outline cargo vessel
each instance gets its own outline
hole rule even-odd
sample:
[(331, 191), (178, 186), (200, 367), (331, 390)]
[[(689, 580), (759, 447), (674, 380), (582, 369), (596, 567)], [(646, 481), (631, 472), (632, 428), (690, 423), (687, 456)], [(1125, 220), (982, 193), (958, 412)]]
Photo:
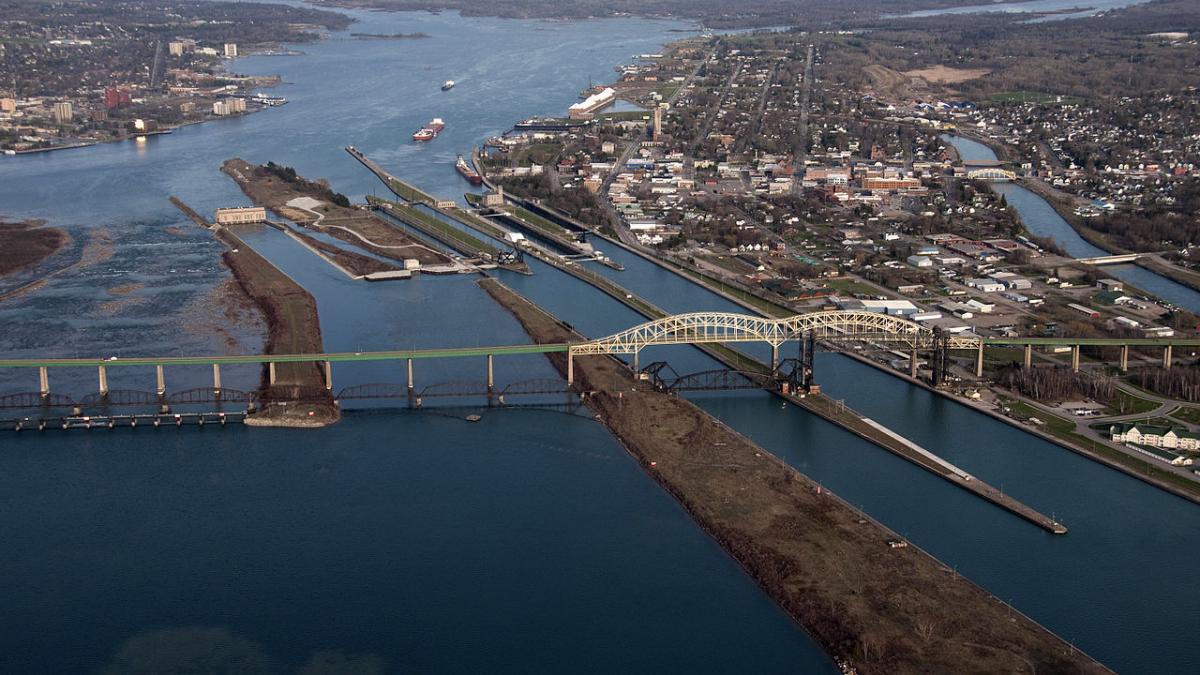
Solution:
[(457, 171), (469, 182), (473, 185), (477, 186), (483, 183), (481, 175), (470, 166), (462, 155), (459, 155), (455, 166)]
[(434, 118), (428, 125), (413, 133), (412, 137), (414, 141), (422, 142), (432, 140), (445, 128), (445, 124), (441, 118)]
[(447, 91), (453, 88), (456, 84), (454, 80), (448, 80), (443, 83), (442, 88), (441, 86), (442, 91)]

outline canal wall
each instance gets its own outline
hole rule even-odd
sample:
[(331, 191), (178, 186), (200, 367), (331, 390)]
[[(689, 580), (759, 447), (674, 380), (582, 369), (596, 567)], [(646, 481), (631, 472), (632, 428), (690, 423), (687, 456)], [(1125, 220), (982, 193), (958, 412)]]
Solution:
[(860, 354), (840, 351), (838, 353), (923, 389), (929, 392), (1001, 422), (1094, 461), (1196, 504), (1200, 504), (1200, 497), (1161, 480), (1138, 472), (1122, 464), (1084, 447), (1072, 444), (1054, 435), (1032, 427), (988, 407), (966, 400), (947, 391), (932, 386), (927, 382), (876, 362)]
[[(575, 371), (588, 394), (583, 398), (646, 471), (739, 563), (756, 582), (845, 669), (860, 673), (975, 672), (1011, 672), (1033, 670), (1061, 673), (1104, 673), (1106, 668), (891, 531), (844, 502), (783, 461), (733, 431), (684, 398), (640, 389), (623, 364), (607, 356), (578, 357)], [(495, 280), (483, 280), (483, 287), (519, 320), (536, 342), (565, 342), (583, 337)], [(549, 356), (560, 371), (566, 371), (565, 355)]]

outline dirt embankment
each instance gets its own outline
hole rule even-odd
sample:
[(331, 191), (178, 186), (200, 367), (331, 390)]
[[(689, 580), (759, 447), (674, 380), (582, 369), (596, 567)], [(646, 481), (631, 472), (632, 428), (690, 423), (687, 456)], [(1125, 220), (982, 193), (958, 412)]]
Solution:
[[(682, 398), (650, 391), (638, 391), (626, 368), (609, 357), (578, 357), (573, 371), (587, 395), (587, 401), (645, 469), (741, 564), (763, 589), (836, 659), (862, 673), (982, 673), (1013, 672), (1104, 673), (1107, 669), (916, 548), (890, 546), (901, 538), (823, 490), (807, 477), (731, 430)], [(520, 321), (536, 342), (563, 342), (581, 339), (574, 331), (496, 281), (489, 279), (479, 282)], [(565, 355), (553, 354), (549, 358), (565, 373)]]
[(368, 211), (350, 206), (345, 197), (334, 192), (323, 182), (311, 181), (297, 175), (291, 168), (274, 165), (252, 165), (236, 157), (225, 162), (222, 168), (255, 203), (297, 223), (366, 249), (376, 254), (398, 260), (417, 259), (424, 265), (449, 264), (449, 257), (424, 245), (399, 228), (387, 223)]
[(362, 276), (375, 273), (397, 271), (400, 267), (386, 263), (366, 255), (352, 251), (346, 250), (301, 232), (293, 230), (292, 234), (313, 248), (330, 258), (353, 275)]
[(0, 222), (0, 276), (10, 274), (37, 264), (64, 248), (71, 240), (64, 230), (52, 227), (45, 227), (43, 222)]
[[(229, 248), (222, 257), (241, 288), (262, 311), (267, 325), (266, 354), (316, 354), (324, 351), (315, 299), (303, 288), (227, 229), (219, 227), (215, 235)], [(315, 362), (276, 363), (273, 384), (270, 377), (270, 369), (265, 369), (262, 382), (263, 410), (256, 416), (260, 424), (272, 424), (282, 426), (313, 426), (335, 422), (341, 415), (325, 385), (323, 365)]]

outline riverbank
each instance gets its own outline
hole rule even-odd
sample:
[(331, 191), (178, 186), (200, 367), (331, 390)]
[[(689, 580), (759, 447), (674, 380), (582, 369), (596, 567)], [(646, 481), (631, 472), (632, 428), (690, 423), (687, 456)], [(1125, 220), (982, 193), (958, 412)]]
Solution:
[[(684, 398), (639, 389), (624, 365), (609, 357), (577, 357), (574, 372), (585, 391), (597, 391), (584, 399), (640, 463), (746, 570), (767, 593), (839, 662), (862, 673), (945, 672), (1015, 672), (1034, 668), (1051, 672), (1107, 672), (1105, 668), (913, 546), (901, 545), (903, 539), (828, 493), (801, 473), (723, 425)], [(564, 342), (582, 338), (562, 323), (494, 280), (483, 280), (483, 287), (519, 320), (536, 342)], [(565, 356), (548, 356), (565, 373)]]
[[(312, 295), (227, 228), (219, 227), (214, 230), (215, 237), (229, 248), (221, 257), (242, 290), (262, 312), (267, 325), (267, 338), (263, 351), (268, 354), (295, 354), (320, 353), (324, 351), (316, 302)], [(316, 361), (307, 363), (290, 363), (272, 364), (264, 369), (260, 391), (261, 410), (246, 418), (246, 424), (253, 426), (313, 427), (329, 425), (340, 419), (340, 410), (325, 386), (324, 370)]]
[(1072, 442), (1067, 439), (1031, 426), (996, 410), (982, 403), (967, 400), (948, 391), (936, 388), (919, 378), (915, 378), (859, 354), (847, 351), (838, 353), (930, 392), (1049, 442), (1189, 501), (1200, 504), (1200, 493), (1185, 489), (1139, 470), (1137, 467), (1154, 468), (1149, 461), (1108, 448), (1109, 453), (1105, 454)]

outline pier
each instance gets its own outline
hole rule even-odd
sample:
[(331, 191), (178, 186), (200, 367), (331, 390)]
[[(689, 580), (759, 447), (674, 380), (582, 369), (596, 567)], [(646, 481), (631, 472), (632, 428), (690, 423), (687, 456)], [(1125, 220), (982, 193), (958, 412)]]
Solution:
[(407, 202), (435, 205), (438, 200), (427, 193), (403, 181), (385, 170), (359, 150), (352, 146), (346, 146), (345, 151), (359, 161), (374, 174), (398, 197)]

